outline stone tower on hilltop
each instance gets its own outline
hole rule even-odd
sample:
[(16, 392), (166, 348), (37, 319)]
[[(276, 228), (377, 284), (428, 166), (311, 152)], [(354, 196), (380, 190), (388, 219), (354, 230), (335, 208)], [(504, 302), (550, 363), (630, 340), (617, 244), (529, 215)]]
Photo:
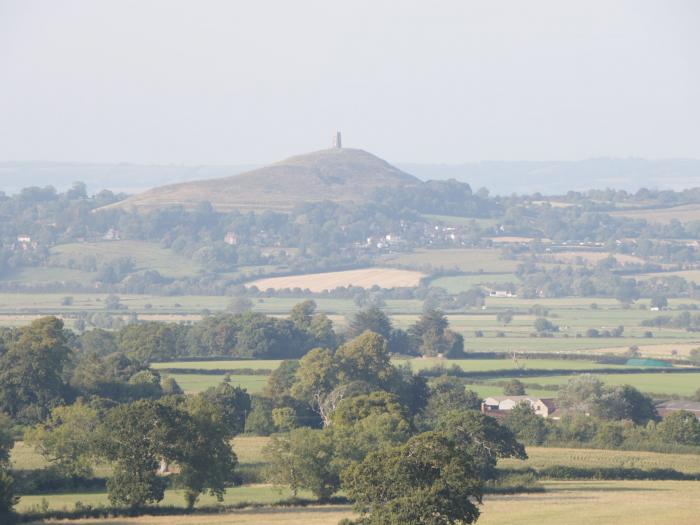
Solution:
[(336, 149), (341, 149), (342, 147), (341, 131), (337, 131), (334, 136), (333, 144), (333, 148)]

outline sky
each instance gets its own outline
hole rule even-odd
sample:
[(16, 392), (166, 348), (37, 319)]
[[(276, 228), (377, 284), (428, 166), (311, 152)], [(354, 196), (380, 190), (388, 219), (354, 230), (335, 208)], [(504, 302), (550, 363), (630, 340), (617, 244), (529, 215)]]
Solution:
[(693, 0), (478, 1), (300, 0), (215, 1), (211, 0), (0, 0), (0, 161), (62, 161), (173, 164), (259, 164), (330, 146), (335, 129), (342, 131), (345, 146), (366, 149), (393, 162), (454, 163), (488, 160), (573, 160), (602, 157), (700, 158), (700, 2)]

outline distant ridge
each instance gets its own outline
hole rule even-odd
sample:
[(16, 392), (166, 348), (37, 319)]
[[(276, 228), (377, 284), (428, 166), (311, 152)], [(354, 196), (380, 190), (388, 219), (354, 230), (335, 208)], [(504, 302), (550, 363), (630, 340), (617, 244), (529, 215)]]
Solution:
[(363, 149), (331, 148), (289, 158), (271, 165), (228, 177), (174, 184), (153, 188), (101, 209), (123, 209), (131, 211), (147, 211), (175, 206), (191, 208), (204, 201), (210, 202), (214, 209), (224, 212), (235, 210), (288, 210), (301, 203), (326, 201), (343, 202), (363, 202), (368, 200), (376, 188), (406, 186), (420, 183), (419, 179), (402, 171)]

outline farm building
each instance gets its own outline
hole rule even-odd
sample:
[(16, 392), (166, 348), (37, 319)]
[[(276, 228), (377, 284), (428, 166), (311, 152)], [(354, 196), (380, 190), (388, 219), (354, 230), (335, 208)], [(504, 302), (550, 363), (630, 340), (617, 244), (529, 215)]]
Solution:
[(700, 420), (700, 402), (682, 401), (675, 401), (667, 401), (662, 403), (657, 406), (657, 411), (660, 416), (664, 417), (674, 412), (682, 410), (693, 413)]
[(495, 417), (503, 416), (507, 412), (511, 410), (520, 404), (525, 403), (529, 404), (537, 415), (547, 418), (555, 418), (556, 407), (554, 399), (550, 398), (538, 398), (525, 395), (519, 396), (495, 396), (485, 398), (481, 406), (482, 412)]

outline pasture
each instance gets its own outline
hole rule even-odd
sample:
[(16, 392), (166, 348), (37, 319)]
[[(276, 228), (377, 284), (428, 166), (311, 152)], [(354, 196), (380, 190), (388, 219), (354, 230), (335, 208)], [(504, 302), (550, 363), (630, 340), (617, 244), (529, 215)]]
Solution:
[[(186, 374), (168, 373), (163, 376), (172, 377), (186, 394), (197, 393), (216, 386), (222, 382), (225, 376), (217, 374)], [(265, 385), (268, 377), (264, 375), (230, 375), (231, 385), (245, 388), (248, 392), (252, 394), (261, 392)]]
[[(700, 387), (700, 373), (675, 373), (671, 374), (660, 372), (645, 374), (601, 374), (596, 376), (604, 383), (611, 386), (628, 384), (647, 394), (666, 394), (684, 396), (692, 396)], [(542, 376), (540, 377), (519, 378), (526, 386), (530, 384), (547, 385), (563, 385), (573, 376)], [(556, 393), (552, 391), (551, 395)]]
[(76, 243), (57, 245), (51, 249), (49, 264), (53, 266), (69, 266), (71, 261), (75, 263), (80, 261), (86, 256), (94, 256), (98, 267), (102, 264), (120, 257), (131, 257), (134, 261), (137, 270), (155, 270), (164, 276), (176, 278), (197, 275), (203, 268), (192, 259), (178, 254), (171, 250), (152, 242), (125, 240), (111, 241)]
[(474, 249), (466, 248), (459, 249), (417, 250), (411, 253), (392, 254), (381, 257), (384, 263), (420, 269), (430, 267), (434, 268), (455, 269), (464, 272), (476, 273), (480, 272), (507, 273), (515, 271), (520, 261), (502, 259), (498, 249)]
[(339, 287), (357, 286), (367, 289), (377, 286), (381, 288), (414, 287), (418, 285), (425, 274), (416, 271), (377, 267), (362, 269), (311, 274), (304, 274), (280, 277), (265, 278), (247, 283), (247, 286), (256, 286), (259, 290), (276, 289), (292, 289), (296, 288), (307, 289), (313, 292), (321, 292), (325, 290), (332, 290)]
[(610, 215), (620, 217), (624, 217), (634, 219), (642, 219), (651, 223), (668, 224), (675, 219), (682, 223), (700, 220), (700, 204), (695, 203), (663, 208), (635, 209), (628, 209), (611, 212)]

